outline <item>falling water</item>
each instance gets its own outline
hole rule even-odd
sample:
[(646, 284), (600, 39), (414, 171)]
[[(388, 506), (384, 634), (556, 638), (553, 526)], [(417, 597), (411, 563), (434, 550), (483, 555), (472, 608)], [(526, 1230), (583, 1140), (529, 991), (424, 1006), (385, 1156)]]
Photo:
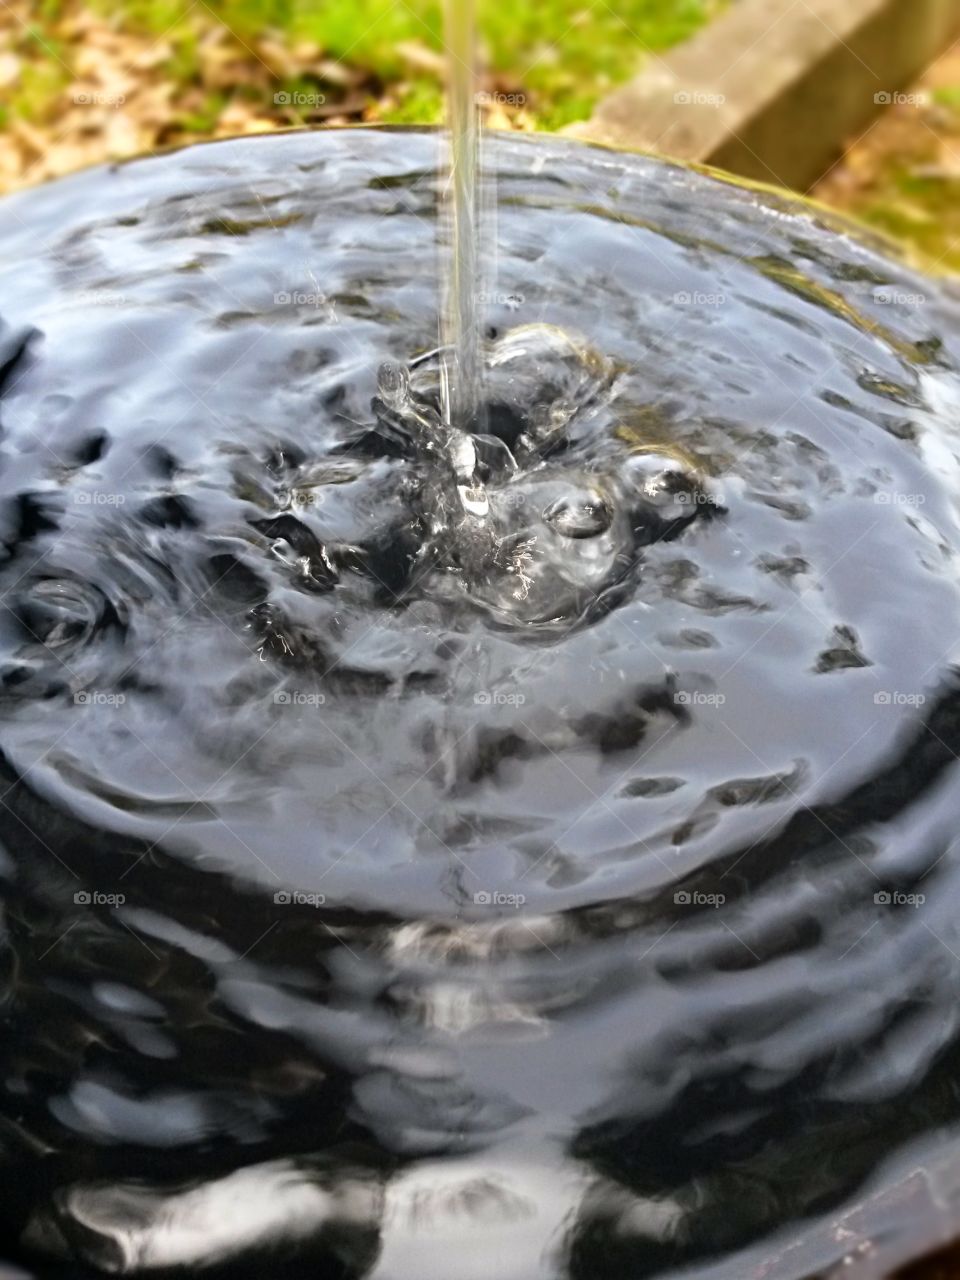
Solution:
[(442, 368), (442, 403), (445, 424), (465, 429), (475, 422), (480, 401), (482, 361), (479, 334), (479, 231), (480, 128), (477, 92), (474, 0), (445, 0), (445, 26), (448, 57), (448, 122), (450, 142), (450, 178), (445, 205), (448, 233), (449, 255), (441, 317), (442, 344), (444, 349)]

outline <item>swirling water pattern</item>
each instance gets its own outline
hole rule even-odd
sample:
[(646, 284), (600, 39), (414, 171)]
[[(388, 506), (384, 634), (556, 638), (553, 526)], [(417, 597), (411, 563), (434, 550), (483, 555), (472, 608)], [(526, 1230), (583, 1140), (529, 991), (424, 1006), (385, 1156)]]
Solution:
[(0, 520), (0, 717), (3, 1045), (0, 1103), (4, 1255), (37, 1275), (192, 1274), (499, 1280), (830, 1275), (875, 1276), (921, 1237), (933, 1241), (956, 1206), (959, 932), (956, 926), (960, 635), (960, 306), (951, 293), (802, 205), (664, 163), (542, 139), (497, 139), (499, 291), (488, 303), (487, 411), (474, 439), (445, 436), (436, 415), (436, 138), (424, 132), (347, 131), (223, 143), (79, 176), (0, 204)]

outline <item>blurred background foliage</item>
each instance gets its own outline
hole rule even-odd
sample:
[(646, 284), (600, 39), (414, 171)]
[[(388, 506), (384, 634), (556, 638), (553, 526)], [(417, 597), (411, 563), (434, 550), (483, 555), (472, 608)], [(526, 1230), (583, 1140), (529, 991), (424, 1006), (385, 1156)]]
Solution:
[[(441, 0), (163, 0), (13, 0), (0, 6), (2, 127), (22, 121), (39, 128), (51, 125), (73, 101), (67, 95), (72, 84), (91, 80), (106, 92), (118, 91), (119, 65), (104, 78), (83, 54), (84, 47), (126, 55), (129, 70), (172, 88), (169, 130), (208, 136), (230, 106), (234, 126), (244, 118), (288, 124), (337, 119), (417, 123), (438, 121), (442, 112)], [(488, 4), (482, 9), (483, 53), (492, 88), (503, 93), (501, 126), (555, 128), (588, 115), (598, 96), (636, 71), (646, 51), (654, 54), (689, 36), (724, 4), (725, 0), (576, 0), (516, 0), (511, 4)], [(304, 108), (295, 122), (272, 101), (275, 92), (324, 95), (324, 103)], [(126, 110), (135, 105), (127, 94)]]

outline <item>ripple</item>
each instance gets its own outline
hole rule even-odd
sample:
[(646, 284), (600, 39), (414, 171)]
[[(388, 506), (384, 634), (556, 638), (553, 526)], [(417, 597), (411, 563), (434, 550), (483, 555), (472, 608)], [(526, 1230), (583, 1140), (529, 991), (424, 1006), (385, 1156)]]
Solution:
[[(483, 412), (470, 433), (446, 430), (438, 409), (433, 138), (421, 132), (358, 131), (238, 140), (79, 176), (0, 204), (0, 393), (2, 907), (4, 1237), (25, 1264), (255, 1277), (282, 1263), (286, 1275), (422, 1276), (451, 1252), (469, 1277), (655, 1277), (693, 1268), (706, 1280), (800, 1274), (781, 1242), (802, 1232), (805, 1275), (844, 1256), (839, 1222), (882, 1251), (903, 1167), (931, 1169), (956, 1142), (958, 624), (957, 302), (787, 196), (765, 196), (674, 165), (545, 139), (491, 139), (499, 174), (499, 288), (521, 306), (489, 307)], [(122, 305), (74, 305), (94, 290), (122, 295)]]

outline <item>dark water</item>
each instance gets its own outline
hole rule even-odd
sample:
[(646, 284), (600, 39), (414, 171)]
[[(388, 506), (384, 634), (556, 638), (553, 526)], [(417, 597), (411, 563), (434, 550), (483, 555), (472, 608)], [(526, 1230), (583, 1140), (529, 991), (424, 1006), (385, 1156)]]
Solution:
[(6, 1259), (36, 1276), (134, 1274), (463, 1280), (878, 1276), (905, 1254), (936, 1241), (960, 1213), (958, 762), (960, 746), (960, 305), (943, 290), (798, 207), (654, 161), (539, 139), (497, 139), (499, 294), (488, 302), (487, 412), (474, 441), (437, 423), (435, 138), (359, 131), (218, 144), (67, 180), (0, 204), (0, 357), (2, 1017), (0, 1232)]

